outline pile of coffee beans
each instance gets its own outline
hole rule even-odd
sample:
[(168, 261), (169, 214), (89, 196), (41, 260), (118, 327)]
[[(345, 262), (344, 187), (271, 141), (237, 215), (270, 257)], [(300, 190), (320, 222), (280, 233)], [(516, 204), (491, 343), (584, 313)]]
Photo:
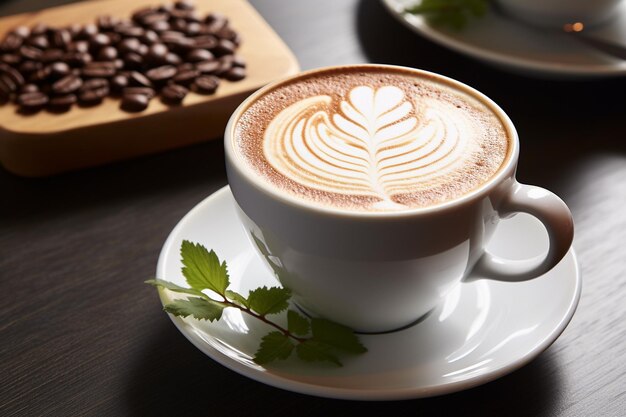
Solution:
[(68, 111), (74, 104), (85, 106), (97, 105), (108, 95), (121, 97), (120, 107), (130, 113), (145, 110), (152, 98), (159, 96), (163, 102), (173, 105), (181, 103), (190, 90), (200, 94), (213, 94), (219, 86), (221, 78), (236, 82), (246, 77), (246, 62), (236, 52), (241, 40), (240, 35), (230, 27), (227, 17), (217, 13), (200, 16), (192, 2), (181, 0), (171, 4), (137, 10), (128, 20), (105, 15), (98, 17), (94, 24), (76, 24), (61, 28), (54, 28), (41, 23), (31, 27), (19, 26), (10, 31), (0, 43), (0, 101), (17, 103), (20, 112), (31, 113), (45, 108), (54, 112)]

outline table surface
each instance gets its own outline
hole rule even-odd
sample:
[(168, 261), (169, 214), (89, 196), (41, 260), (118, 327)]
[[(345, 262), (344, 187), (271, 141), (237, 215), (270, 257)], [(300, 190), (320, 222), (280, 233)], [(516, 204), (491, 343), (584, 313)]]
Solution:
[[(204, 356), (178, 332), (162, 311), (156, 292), (142, 282), (153, 275), (161, 246), (175, 224), (195, 204), (227, 183), (221, 141), (212, 141), (189, 148), (46, 179), (23, 179), (0, 170), (0, 361), (0, 416), (80, 416), (321, 415), (352, 415), (365, 412), (428, 415), (523, 416), (626, 416), (626, 215), (626, 79), (574, 82), (540, 80), (504, 73), (430, 43), (397, 23), (376, 0), (251, 0), (254, 5), (292, 49), (304, 69), (337, 64), (370, 62), (399, 64), (443, 73), (475, 87), (498, 102), (515, 122), (522, 140), (518, 180), (552, 189), (572, 208), (576, 226), (575, 248), (581, 264), (584, 282), (581, 301), (573, 320), (560, 338), (534, 361), (506, 377), (464, 392), (428, 399), (394, 402), (367, 403), (324, 399), (279, 390), (242, 377)], [(63, 3), (58, 0), (15, 0), (1, 3), (0, 14), (5, 15)]]

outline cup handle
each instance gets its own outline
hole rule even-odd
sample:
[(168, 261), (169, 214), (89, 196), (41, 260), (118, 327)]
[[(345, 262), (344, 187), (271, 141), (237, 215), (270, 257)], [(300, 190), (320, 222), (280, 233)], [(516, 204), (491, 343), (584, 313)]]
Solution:
[(548, 190), (535, 186), (522, 184), (515, 182), (509, 189), (498, 205), (497, 210), (500, 218), (508, 218), (519, 212), (527, 213), (535, 217), (542, 222), (546, 229), (549, 239), (549, 247), (547, 255), (523, 260), (512, 260), (499, 257), (486, 250), (479, 259), (469, 275), (469, 280), (484, 278), (510, 282), (518, 282), (532, 279), (544, 274), (556, 266), (565, 255), (572, 244), (574, 231), (572, 215), (565, 203), (557, 196)]

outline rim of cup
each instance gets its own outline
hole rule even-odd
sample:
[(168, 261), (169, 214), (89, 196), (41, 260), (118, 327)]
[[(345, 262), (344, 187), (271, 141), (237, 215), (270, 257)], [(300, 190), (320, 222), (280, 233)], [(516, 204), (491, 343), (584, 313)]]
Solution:
[[(225, 129), (224, 140), (225, 156), (233, 170), (237, 170), (238, 174), (257, 189), (273, 199), (292, 207), (313, 214), (362, 219), (398, 219), (435, 213), (450, 210), (487, 195), (505, 179), (513, 175), (519, 151), (519, 138), (512, 121), (502, 108), (487, 96), (479, 91), (461, 82), (446, 76), (425, 70), (395, 65), (381, 64), (354, 64), (350, 65), (327, 66), (308, 70), (289, 77), (278, 80), (266, 85), (249, 96), (238, 106), (231, 116)], [(241, 159), (236, 153), (233, 139), (235, 127), (241, 115), (260, 97), (272, 90), (284, 85), (319, 73), (358, 69), (359, 67), (368, 70), (380, 69), (413, 74), (421, 78), (431, 78), (473, 96), (488, 107), (502, 122), (510, 138), (510, 145), (505, 159), (496, 173), (490, 179), (473, 190), (457, 198), (430, 206), (413, 208), (399, 211), (353, 211), (308, 203), (286, 193), (277, 190), (259, 178), (258, 174)]]

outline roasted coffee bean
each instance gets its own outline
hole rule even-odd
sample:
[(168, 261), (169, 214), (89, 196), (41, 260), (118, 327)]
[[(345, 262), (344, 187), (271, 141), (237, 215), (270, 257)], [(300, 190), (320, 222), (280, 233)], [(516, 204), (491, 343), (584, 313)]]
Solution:
[(177, 84), (181, 84), (182, 85), (187, 86), (191, 85), (196, 78), (200, 75), (199, 71), (192, 69), (180, 71), (173, 77), (173, 82)]
[(78, 99), (81, 104), (86, 105), (92, 105), (100, 103), (104, 98), (109, 95), (110, 90), (106, 79), (96, 79), (98, 78), (85, 81), (79, 91)]
[(162, 42), (163, 41), (164, 42), (172, 40), (180, 39), (185, 37), (185, 34), (181, 31), (170, 30), (164, 32), (160, 34)]
[(184, 33), (186, 32), (188, 23), (185, 19), (172, 19), (170, 22), (171, 29), (175, 31), (183, 32)]
[(116, 32), (122, 36), (128, 38), (138, 38), (142, 36), (145, 32), (145, 31), (142, 27), (136, 26), (127, 26), (121, 27), (117, 26), (115, 29)]
[(174, 7), (177, 9), (182, 10), (194, 10), (195, 8), (194, 4), (192, 1), (186, 0), (179, 0), (174, 3)]
[(15, 33), (10, 33), (6, 35), (6, 36), (0, 44), (0, 50), (4, 52), (12, 52), (17, 50), (23, 45), (24, 38)]
[(216, 12), (210, 12), (212, 13), (208, 13), (205, 17), (204, 22), (208, 24), (212, 23), (215, 21), (219, 20), (223, 21), (227, 21), (227, 20), (226, 16), (220, 13)]
[(34, 72), (40, 69), (44, 65), (40, 62), (27, 60), (20, 63), (18, 68), (19, 72), (23, 74), (24, 75), (29, 75)]
[(91, 55), (87, 53), (75, 52), (69, 52), (64, 55), (63, 60), (73, 67), (83, 67), (92, 61)]
[(98, 29), (96, 25), (92, 24), (86, 24), (88, 25), (84, 25), (76, 35), (76, 39), (83, 40), (88, 40), (98, 33)]
[(62, 60), (65, 54), (63, 50), (54, 48), (56, 49), (48, 49), (43, 51), (41, 57), (41, 61), (45, 63), (50, 63), (56, 61)]
[(239, 47), (242, 41), (242, 38), (240, 34), (238, 32), (232, 40), (231, 40), (236, 47)]
[(198, 19), (194, 16), (194, 12), (193, 10), (185, 9), (171, 9), (170, 14), (173, 18), (184, 19), (187, 21), (195, 21)]
[(38, 23), (32, 27), (30, 33), (31, 36), (37, 36), (46, 34), (48, 30), (48, 26), (46, 24), (42, 23)]
[(97, 60), (100, 61), (112, 61), (116, 59), (118, 55), (118, 50), (115, 48), (111, 46), (107, 46), (101, 49), (100, 49), (97, 55)]
[(6, 74), (0, 74), (0, 95), (5, 99), (11, 94), (16, 92), (18, 88), (15, 82), (10, 79)]
[(169, 51), (166, 45), (162, 43), (155, 43), (150, 45), (148, 49), (148, 59), (149, 59), (155, 62), (162, 62)]
[(173, 8), (172, 4), (168, 3), (160, 5), (157, 7), (157, 11), (165, 13), (169, 13), (172, 9)]
[(28, 59), (37, 61), (41, 59), (42, 51), (39, 49), (32, 46), (24, 45), (19, 49), (20, 54), (24, 59)]
[(220, 67), (220, 62), (216, 60), (212, 60), (214, 61), (205, 61), (197, 63), (195, 67), (198, 71), (204, 74), (212, 74), (216, 72)]
[(159, 40), (159, 35), (154, 31), (150, 30), (146, 30), (139, 40), (143, 43), (147, 45), (151, 45), (158, 42)]
[(88, 41), (82, 40), (71, 43), (67, 46), (67, 50), (70, 52), (74, 52), (87, 53), (89, 50), (89, 45)]
[(81, 78), (75, 75), (71, 74), (55, 82), (52, 86), (52, 90), (55, 94), (59, 94), (64, 95), (78, 91), (82, 87), (83, 83)]
[(111, 40), (110, 39), (106, 34), (103, 33), (99, 33), (92, 36), (89, 41), (90, 48), (95, 51), (97, 51), (104, 47), (109, 45), (111, 44)]
[(111, 44), (112, 45), (116, 45), (122, 40), (122, 36), (120, 34), (113, 32), (105, 32), (105, 34), (109, 37)]
[(120, 107), (124, 110), (130, 112), (139, 112), (144, 110), (148, 107), (149, 101), (149, 97), (145, 95), (141, 94), (124, 94), (121, 103)]
[(226, 39), (220, 39), (215, 47), (211, 48), (211, 52), (218, 56), (233, 54), (236, 49), (236, 45), (233, 42)]
[(233, 67), (237, 67), (246, 68), (246, 62), (244, 58), (242, 56), (238, 55), (233, 55), (232, 62)]
[(35, 84), (29, 83), (23, 85), (20, 90), (20, 93), (28, 93), (40, 91), (38, 86)]
[(147, 45), (143, 44), (141, 44), (137, 50), (136, 53), (140, 54), (140, 55), (145, 57), (147, 55), (149, 48)]
[(157, 92), (153, 89), (148, 87), (125, 87), (122, 92), (124, 95), (129, 94), (138, 94), (148, 96), (146, 97), (151, 98), (155, 97), (156, 93)]
[(129, 75), (129, 85), (141, 87), (151, 87), (152, 85), (151, 81), (144, 75), (141, 73), (136, 71), (132, 71)]
[(139, 48), (141, 44), (140, 40), (136, 38), (126, 38), (121, 41), (118, 45), (118, 49), (120, 53), (124, 54), (130, 52), (136, 52)]
[(49, 42), (46, 36), (42, 35), (38, 36), (36, 36), (28, 38), (25, 42), (29, 45), (37, 48), (43, 50), (49, 47)]
[(207, 49), (211, 49), (216, 47), (218, 43), (218, 39), (215, 36), (211, 35), (205, 35), (201, 36), (193, 37), (194, 41), (195, 48)]
[(52, 80), (57, 80), (61, 78), (62, 78), (70, 73), (70, 68), (68, 64), (64, 62), (55, 62), (49, 66), (50, 70), (50, 76)]
[(118, 58), (118, 59), (113, 60), (113, 63), (116, 70), (119, 70), (123, 69), (125, 65), (123, 60)]
[(172, 65), (179, 65), (182, 61), (182, 60), (179, 55), (171, 52), (169, 54), (168, 52), (164, 58), (164, 62), (167, 64)]
[(196, 62), (207, 61), (214, 59), (214, 55), (209, 51), (205, 49), (192, 49), (186, 56), (186, 61), (192, 62)]
[(232, 42), (236, 37), (239, 34), (229, 27), (224, 27), (216, 33), (216, 36), (222, 39), (224, 39), (228, 40)]
[(77, 102), (77, 98), (75, 94), (68, 94), (66, 95), (58, 96), (50, 98), (48, 105), (49, 109), (54, 112), (61, 112), (68, 111), (71, 107), (73, 105)]
[(202, 25), (199, 23), (195, 22), (191, 22), (186, 25), (184, 31), (187, 36), (192, 37), (200, 34), (201, 33)]
[(128, 79), (129, 78), (124, 75), (117, 75), (111, 79), (111, 83), (110, 84), (111, 90), (117, 93), (121, 92), (122, 90), (128, 86)]
[(135, 11), (132, 15), (131, 17), (134, 22), (138, 23), (142, 23), (146, 17), (150, 16), (150, 15), (159, 13), (155, 8), (151, 7), (147, 7)]
[(185, 37), (175, 38), (171, 40), (167, 40), (162, 37), (162, 41), (173, 51), (178, 53), (183, 54), (187, 53), (195, 48), (195, 42), (193, 39)]
[(72, 39), (75, 39), (78, 35), (79, 33), (82, 29), (82, 25), (78, 23), (72, 23), (74, 24), (70, 24), (67, 28), (72, 36)]
[(22, 25), (22, 26), (15, 27), (11, 32), (11, 33), (21, 37), (22, 38), (27, 38), (30, 34), (31, 32), (29, 27), (27, 26)]
[(246, 77), (246, 71), (244, 68), (240, 67), (233, 67), (227, 71), (224, 75), (224, 78), (230, 81), (237, 81), (241, 80)]
[(165, 102), (173, 104), (180, 104), (188, 92), (188, 89), (180, 85), (174, 84), (169, 84), (162, 89), (161, 92), (162, 97)]
[(206, 24), (205, 29), (206, 33), (212, 34), (216, 34), (225, 28), (228, 24), (228, 20), (223, 17), (219, 17), (221, 18), (217, 18), (211, 22)]
[(20, 72), (9, 65), (4, 64), (0, 64), (0, 74), (4, 74), (8, 77), (13, 80), (16, 85), (21, 86), (25, 83), (25, 82), (24, 78)]
[(37, 83), (41, 83), (47, 80), (50, 75), (51, 70), (49, 66), (45, 66), (47, 67), (43, 67), (32, 74), (31, 75), (29, 80), (32, 82)]
[(9, 53), (10, 54), (4, 54), (0, 55), (0, 62), (13, 66), (15, 66), (19, 64), (22, 60), (21, 56), (17, 54), (13, 54)]
[(227, 55), (222, 57), (221, 57), (218, 62), (219, 62), (219, 67), (214, 72), (214, 74), (218, 76), (222, 76), (227, 72), (233, 67), (233, 62), (232, 55)]
[(55, 31), (52, 37), (52, 42), (54, 46), (58, 48), (65, 49), (71, 43), (72, 39), (72, 35), (68, 29), (60, 29)]
[(195, 69), (195, 65), (191, 63), (186, 62), (178, 65), (177, 64), (177, 69), (179, 72), (184, 71)]
[(107, 80), (103, 78), (94, 78), (84, 81), (83, 83), (79, 90), (81, 92), (89, 90), (96, 90), (106, 88), (108, 89), (109, 84)]
[(119, 19), (113, 17), (109, 15), (100, 15), (102, 16), (98, 16), (96, 20), (96, 24), (101, 31), (111, 31), (118, 22), (119, 24)]
[(124, 67), (127, 69), (131, 69), (132, 70), (136, 69), (140, 69), (143, 64), (144, 60), (142, 56), (134, 52), (130, 52), (126, 54), (125, 54), (123, 58), (125, 65)]
[(197, 11), (193, 10), (192, 10), (186, 15), (185, 20), (190, 23), (202, 23), (203, 19), (203, 18)]
[(214, 76), (210, 75), (204, 75), (196, 78), (192, 85), (192, 89), (196, 92), (202, 94), (211, 94), (215, 93), (215, 92), (218, 87), (220, 82), (218, 78)]
[(153, 31), (159, 33), (166, 31), (170, 29), (170, 24), (166, 21), (156, 21), (148, 26), (148, 31)]
[(86, 65), (82, 70), (81, 74), (85, 77), (92, 78), (108, 78), (114, 76), (116, 72), (116, 69), (114, 64), (110, 62), (91, 62)]
[[(166, 13), (162, 13), (155, 11), (155, 12), (146, 16), (141, 20), (141, 24), (144, 26), (152, 26), (156, 23), (161, 22), (165, 22), (166, 24), (170, 16)], [(168, 29), (163, 29), (166, 30)]]
[(86, 106), (90, 106), (100, 104), (103, 100), (109, 93), (109, 88), (100, 88), (102, 89), (86, 90), (79, 93), (78, 100), (82, 105)]
[(166, 81), (170, 79), (176, 75), (177, 71), (176, 67), (170, 65), (160, 66), (161, 67), (154, 68), (146, 72), (146, 76), (154, 83), (160, 83)]
[(25, 110), (35, 110), (41, 108), (47, 104), (49, 99), (47, 95), (41, 92), (34, 92), (30, 93), (24, 93), (20, 94), (17, 98), (17, 103)]

